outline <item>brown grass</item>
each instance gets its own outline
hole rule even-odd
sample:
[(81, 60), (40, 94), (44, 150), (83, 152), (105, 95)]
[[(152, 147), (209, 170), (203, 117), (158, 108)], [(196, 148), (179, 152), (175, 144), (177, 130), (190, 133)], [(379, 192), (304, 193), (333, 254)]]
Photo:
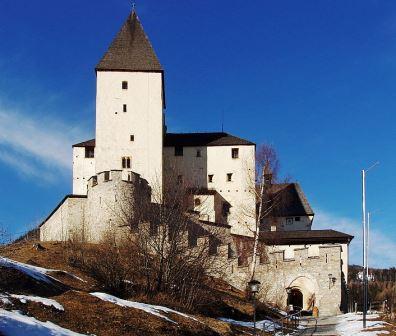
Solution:
[[(226, 317), (243, 320), (251, 320), (252, 306), (245, 298), (244, 293), (231, 287), (223, 281), (216, 279), (209, 279), (207, 294), (198, 307), (194, 307), (194, 311), (186, 312), (194, 315), (200, 322), (173, 314), (168, 317), (178, 323), (171, 323), (161, 318), (137, 309), (122, 307), (99, 299), (88, 293), (101, 290), (101, 284), (90, 277), (80, 269), (69, 265), (66, 261), (67, 257), (64, 244), (60, 243), (40, 243), (46, 249), (38, 250), (33, 247), (33, 243), (18, 243), (0, 248), (0, 255), (22, 262), (37, 266), (69, 272), (83, 279), (84, 282), (62, 272), (54, 272), (50, 275), (59, 280), (64, 286), (57, 286), (44, 285), (15, 270), (3, 268), (0, 273), (0, 291), (18, 294), (26, 294), (50, 297), (64, 306), (65, 312), (33, 302), (23, 304), (13, 298), (13, 307), (2, 307), (8, 309), (18, 309), (42, 321), (50, 321), (68, 329), (84, 334), (90, 334), (111, 336), (134, 335), (225, 335), (244, 335), (248, 329), (229, 325), (216, 319), (218, 317)], [(136, 294), (131, 300), (161, 305), (183, 311), (181, 307), (169, 297), (164, 294), (148, 298), (141, 294)], [(267, 308), (263, 305), (259, 310), (258, 318), (268, 313)]]

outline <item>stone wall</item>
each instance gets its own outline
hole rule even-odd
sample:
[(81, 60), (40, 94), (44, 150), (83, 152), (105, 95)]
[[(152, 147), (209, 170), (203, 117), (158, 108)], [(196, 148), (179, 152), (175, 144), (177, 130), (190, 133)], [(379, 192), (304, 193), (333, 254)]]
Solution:
[(45, 222), (40, 227), (40, 241), (66, 241), (72, 238), (72, 235), (83, 225), (84, 221), (86, 201), (87, 201), (86, 197), (81, 196), (79, 197), (71, 195), (72, 196), (67, 196), (62, 200), (58, 206)]
[(43, 241), (66, 241), (74, 238), (95, 243), (100, 241), (108, 231), (120, 235), (124, 234), (127, 226), (133, 226), (135, 222), (139, 218), (139, 214), (145, 213), (150, 205), (151, 190), (146, 180), (141, 178), (139, 174), (130, 172), (122, 179), (126, 172), (116, 170), (107, 172), (103, 172), (93, 176), (88, 181), (88, 187), (87, 196), (70, 196), (66, 197), (44, 223), (40, 227), (40, 239)]
[[(332, 244), (324, 245), (317, 245), (319, 252), (319, 256), (309, 256), (309, 250), (313, 245), (301, 248), (302, 247), (292, 245), (287, 247), (294, 249), (294, 258), (287, 258), (286, 251), (280, 246), (275, 246), (267, 247), (268, 253), (267, 260), (263, 262), (258, 261), (255, 278), (262, 283), (262, 288), (259, 296), (265, 301), (270, 302), (283, 309), (287, 307), (288, 296), (287, 292), (293, 289), (298, 289), (303, 294), (303, 309), (312, 309), (312, 300), (319, 309), (321, 316), (335, 315), (340, 313), (340, 307), (342, 299), (342, 285), (343, 278), (341, 272), (342, 263), (341, 260), (341, 254), (342, 246), (338, 244)], [(250, 266), (251, 258), (244, 264), (247, 266), (241, 266), (236, 255), (233, 259), (228, 257), (227, 267), (222, 278), (234, 286), (242, 290), (246, 288), (247, 283), (250, 279)], [(225, 257), (224, 248), (219, 250), (219, 257)], [(331, 279), (328, 278), (331, 273)]]

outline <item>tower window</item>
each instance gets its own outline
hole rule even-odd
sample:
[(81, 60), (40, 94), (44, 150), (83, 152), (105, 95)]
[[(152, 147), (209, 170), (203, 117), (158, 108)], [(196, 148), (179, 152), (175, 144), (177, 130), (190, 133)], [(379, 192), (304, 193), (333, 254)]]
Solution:
[(232, 148), (231, 150), (232, 158), (235, 159), (239, 158), (239, 148)]
[(104, 174), (104, 181), (109, 181), (110, 179), (110, 171), (105, 171)]
[(227, 182), (231, 182), (232, 180), (232, 175), (234, 174), (230, 173), (227, 173)]
[(211, 183), (213, 182), (213, 177), (214, 175), (213, 174), (209, 174), (208, 177), (208, 182)]
[(130, 141), (134, 141), (135, 139), (134, 140), (134, 135), (130, 135)]
[(177, 184), (182, 184), (183, 182), (183, 175), (178, 175), (177, 178)]
[(195, 206), (200, 206), (201, 204), (201, 200), (199, 198), (195, 198), (194, 203)]
[(126, 81), (122, 81), (122, 88), (123, 90), (127, 90), (128, 88), (128, 82)]
[(299, 217), (295, 217), (294, 220), (296, 221), (300, 221), (302, 219)]
[(122, 157), (122, 167), (123, 169), (127, 169), (131, 167), (131, 158), (129, 157)]
[(200, 149), (197, 149), (196, 153), (196, 157), (201, 157), (201, 153), (202, 154)]
[(127, 105), (125, 104), (123, 104), (123, 112), (127, 112)]
[(183, 156), (183, 147), (181, 146), (175, 146), (175, 156)]

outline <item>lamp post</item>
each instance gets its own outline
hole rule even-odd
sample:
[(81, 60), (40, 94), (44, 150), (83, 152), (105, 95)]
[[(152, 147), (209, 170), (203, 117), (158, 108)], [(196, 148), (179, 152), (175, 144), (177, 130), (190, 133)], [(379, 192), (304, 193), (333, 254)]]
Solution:
[(252, 279), (252, 280), (248, 282), (248, 288), (251, 294), (252, 292), (253, 296), (253, 309), (254, 307), (253, 316), (254, 327), (253, 330), (253, 335), (256, 335), (256, 295), (259, 291), (260, 289), (260, 282), (254, 279)]
[(367, 235), (366, 218), (366, 173), (380, 163), (376, 161), (376, 163), (366, 170), (362, 170), (362, 215), (363, 237), (363, 328), (366, 328), (367, 303), (368, 294), (367, 263), (367, 255), (368, 251), (367, 240), (368, 233)]

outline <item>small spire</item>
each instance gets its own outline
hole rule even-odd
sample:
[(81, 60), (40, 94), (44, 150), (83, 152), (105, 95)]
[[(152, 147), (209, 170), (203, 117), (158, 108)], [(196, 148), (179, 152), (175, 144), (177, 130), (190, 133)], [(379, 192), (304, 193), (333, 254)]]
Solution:
[(136, 4), (134, 1), (132, 4), (132, 11), (135, 11)]

